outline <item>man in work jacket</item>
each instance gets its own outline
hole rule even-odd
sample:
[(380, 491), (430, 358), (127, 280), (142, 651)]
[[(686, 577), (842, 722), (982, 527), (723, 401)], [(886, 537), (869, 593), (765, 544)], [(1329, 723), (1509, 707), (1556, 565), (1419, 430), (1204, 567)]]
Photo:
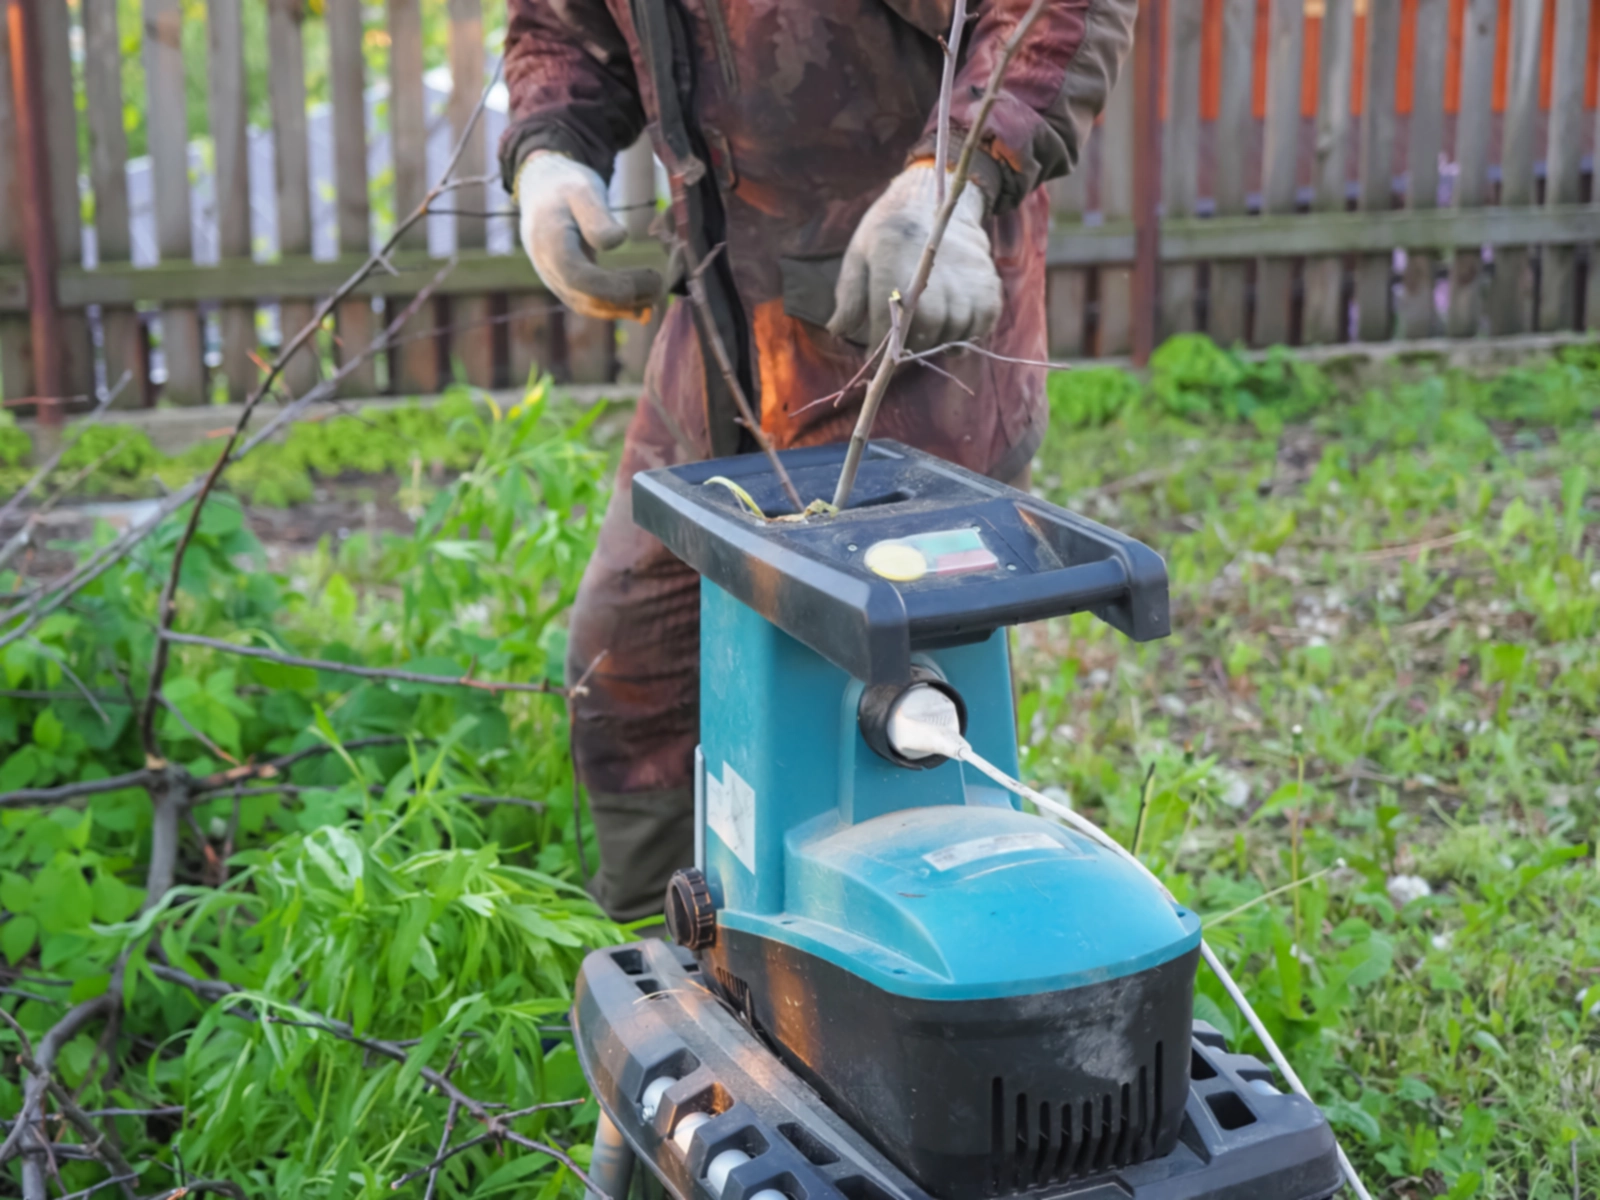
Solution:
[[(592, 256), (624, 239), (605, 194), (614, 156), (647, 129), (671, 180), (675, 263), (704, 264), (709, 311), (766, 432), (779, 449), (848, 439), (866, 387), (855, 376), (887, 327), (889, 292), (908, 285), (935, 211), (932, 165), (943, 54), (955, 0), (511, 0), (504, 65), (512, 114), (499, 151), (505, 180), (519, 199), (522, 241), (545, 285), (577, 313), (638, 319), (662, 301), (663, 281), (654, 271), (604, 269)], [(631, 522), (630, 482), (637, 471), (754, 448), (736, 422), (730, 389), (696, 333), (697, 314), (682, 300), (670, 305), (653, 346), (608, 512), (573, 610), (566, 678), (575, 679), (605, 651), (573, 705), (576, 766), (589, 794), (603, 862), (590, 888), (613, 918), (630, 921), (659, 912), (671, 871), (692, 864), (693, 752), (698, 736), (698, 576)], [(962, 199), (909, 332), (913, 348), (974, 338), (1000, 358), (954, 350), (936, 357), (937, 370), (904, 366), (888, 389), (873, 435), (899, 440), (1003, 481), (1022, 477), (1042, 437), (1047, 413), (1043, 369), (1002, 360), (1046, 358), (1045, 260), (1050, 208), (1040, 185), (1073, 169), (1128, 50), (1137, 0), (1048, 0), (1008, 68)], [(970, 0), (950, 111), (952, 164), (1003, 46), (1029, 7), (1028, 0)]]

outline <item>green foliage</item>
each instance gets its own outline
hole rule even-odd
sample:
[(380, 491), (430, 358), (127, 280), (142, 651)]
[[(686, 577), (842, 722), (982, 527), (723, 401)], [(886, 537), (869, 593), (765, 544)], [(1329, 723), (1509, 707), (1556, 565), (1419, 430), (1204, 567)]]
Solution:
[[(68, 805), (0, 810), (0, 978), (23, 977), (0, 1001), (36, 1038), (60, 1016), (63, 1003), (103, 993), (119, 954), (130, 955), (114, 1075), (96, 1054), (96, 1026), (65, 1047), (59, 1071), (88, 1107), (184, 1106), (181, 1122), (116, 1121), (127, 1158), (147, 1165), (137, 1190), (157, 1193), (177, 1183), (177, 1158), (191, 1174), (233, 1179), (252, 1196), (379, 1197), (401, 1173), (431, 1160), (447, 1104), (418, 1075), (456, 1058), (452, 1080), (472, 1095), (518, 1107), (585, 1095), (563, 1020), (581, 954), (622, 937), (580, 887), (564, 709), (559, 697), (371, 681), (176, 645), (158, 730), (166, 757), (196, 775), (321, 747), (282, 774), (199, 798), (183, 828), (176, 887), (143, 913), (153, 803), (141, 788), (109, 792)], [(560, 679), (559, 619), (572, 598), (604, 507), (604, 458), (586, 447), (587, 422), (562, 425), (536, 395), (509, 413), (458, 415), (456, 438), (482, 448), (456, 481), (432, 494), (417, 532), (324, 546), (290, 576), (271, 573), (236, 501), (222, 495), (208, 504), (183, 570), (178, 629), (330, 660), (393, 665), (446, 678)], [(47, 700), (0, 694), (0, 790), (106, 778), (143, 765), (129, 693), (142, 696), (156, 604), (185, 512), (61, 612), (0, 652), (6, 691), (49, 692)], [(484, 1196), (513, 1184), (578, 1195), (572, 1177), (540, 1155), (501, 1157), (486, 1147), (451, 1159), (439, 1187)], [(363, 1035), (413, 1044), (407, 1062), (388, 1062), (312, 1026), (322, 1017), (348, 1021)], [(593, 1107), (526, 1117), (521, 1133), (584, 1144)], [(206, 1003), (151, 971), (158, 960), (242, 989), (225, 1003)], [(446, 419), (400, 415), (391, 429), (413, 439)], [(104, 1177), (98, 1165), (62, 1163), (70, 1188)], [(19, 1082), (0, 1075), (0, 1113), (19, 1110)], [(515, 797), (521, 804), (486, 804), (479, 797)]]
[[(1126, 840), (1135, 828), (1145, 770), (1155, 764), (1141, 851), (1181, 898), (1207, 917), (1208, 934), (1325, 1108), (1377, 1194), (1550, 1200), (1592, 1190), (1600, 1162), (1600, 930), (1593, 845), (1600, 822), (1600, 498), (1600, 355), (1592, 345), (1481, 378), (1419, 362), (1361, 384), (1270, 359), (1257, 367), (1187, 338), (1167, 343), (1146, 387), (1103, 423), (1080, 420), (1082, 406), (1056, 381), (1054, 423), (1034, 473), (1046, 495), (1150, 541), (1169, 560), (1174, 637), (1135, 647), (1085, 615), (1025, 631), (1017, 640), (1025, 771), (1041, 784), (1058, 784)], [(1202, 970), (1195, 1010), (1249, 1048), (1252, 1041), (1215, 981)]]

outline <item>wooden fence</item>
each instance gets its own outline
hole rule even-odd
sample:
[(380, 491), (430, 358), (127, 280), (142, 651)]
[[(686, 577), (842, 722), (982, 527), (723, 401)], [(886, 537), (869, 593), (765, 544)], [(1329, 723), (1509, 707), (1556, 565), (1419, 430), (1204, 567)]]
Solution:
[[(1162, 0), (1160, 332), (1203, 330), (1228, 344), (1319, 343), (1444, 335), (1463, 337), (1600, 327), (1600, 200), (1591, 191), (1600, 0)], [(43, 141), (54, 243), (63, 393), (83, 397), (129, 370), (137, 382), (122, 403), (194, 403), (247, 391), (279, 330), (295, 329), (368, 251), (385, 213), (409, 211), (429, 184), (429, 138), (462, 128), (487, 76), (482, 0), (449, 0), (448, 96), (430, 107), (420, 0), (388, 0), (379, 20), (357, 0), (325, 0), (317, 17), (299, 0), (206, 0), (209, 155), (194, 153), (186, 120), (181, 0), (142, 0), (142, 29), (119, 29), (117, 0), (8, 0), (31, 11), (40, 112), (13, 88), (11, 59), (18, 21), (0, 22), (0, 393), (10, 402), (34, 395), (19, 137), (30, 120)], [(520, 380), (535, 362), (574, 382), (638, 375), (651, 331), (578, 318), (550, 302), (504, 227), (482, 217), (509, 205), (496, 183), (456, 192), (442, 240), (418, 226), (393, 264), (339, 311), (327, 352), (367, 342), (386, 308), (405, 298), (446, 245), (461, 263), (392, 354), (346, 381), (349, 394), (433, 392), (457, 375), (484, 387)], [(1129, 349), (1134, 323), (1134, 169), (1140, 122), (1131, 72), (1126, 73), (1075, 177), (1050, 185), (1056, 214), (1049, 283), (1052, 353), (1064, 356), (1118, 355)], [(247, 130), (242, 5), (266, 6), (271, 131)], [(643, 255), (655, 175), (646, 150), (627, 155), (616, 186)], [(307, 110), (302, 32), (307, 20), (326, 22), (331, 101)], [(130, 165), (123, 122), (125, 100), (144, 105), (149, 163)], [(147, 95), (124, 95), (121, 45), (132, 35), (141, 41)], [(493, 166), (493, 120), (468, 145), (461, 172), (480, 176)], [(389, 40), (388, 79), (366, 79), (362, 41), (375, 33)], [(145, 228), (130, 207), (130, 179), (152, 187)], [(320, 369), (309, 353), (288, 373), (288, 387), (303, 390)], [(264, 187), (272, 193), (267, 219), (251, 203)], [(87, 124), (88, 161), (80, 161), (78, 121)]]

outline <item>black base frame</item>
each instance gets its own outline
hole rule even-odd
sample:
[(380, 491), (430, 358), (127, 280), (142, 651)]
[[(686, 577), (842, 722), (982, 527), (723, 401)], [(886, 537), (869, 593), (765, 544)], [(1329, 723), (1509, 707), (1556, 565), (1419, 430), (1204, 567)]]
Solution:
[[(664, 942), (649, 941), (590, 954), (579, 975), (573, 1020), (579, 1059), (600, 1103), (633, 1151), (676, 1200), (745, 1200), (764, 1188), (774, 1188), (794, 1200), (941, 1200), (906, 1175), (777, 1057), (700, 977), (699, 966), (687, 952)], [(1230, 1054), (1217, 1030), (1194, 1023), (1190, 1087), (1175, 1147), (1167, 1155), (1067, 1183), (1032, 1187), (1001, 1180), (991, 1194), (1048, 1200), (1328, 1200), (1342, 1185), (1335, 1142), (1324, 1116), (1309, 1100), (1276, 1091), (1270, 1069), (1251, 1056)], [(711, 1160), (729, 1148), (741, 1149), (751, 1160), (734, 1169), (719, 1194), (704, 1179)], [(710, 1115), (681, 1149), (669, 1136), (682, 1117), (693, 1111)], [(647, 1089), (661, 1077), (672, 1079), (649, 1116), (640, 1106)]]

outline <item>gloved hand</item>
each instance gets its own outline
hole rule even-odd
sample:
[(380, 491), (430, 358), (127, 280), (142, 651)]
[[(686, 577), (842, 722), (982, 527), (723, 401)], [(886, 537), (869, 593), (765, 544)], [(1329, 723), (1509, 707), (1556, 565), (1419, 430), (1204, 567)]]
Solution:
[(531, 153), (519, 169), (516, 183), (522, 245), (544, 284), (569, 308), (582, 315), (606, 319), (625, 318), (645, 320), (664, 287), (659, 273), (648, 268), (609, 269), (596, 266), (593, 251), (614, 249), (626, 239), (626, 230), (610, 211), (606, 185), (596, 171), (555, 151), (541, 150)]
[[(827, 327), (833, 334), (876, 347), (890, 330), (888, 297), (897, 288), (903, 295), (909, 287), (936, 214), (933, 164), (916, 162), (899, 174), (863, 217), (847, 248), (835, 294), (835, 312)], [(929, 278), (907, 332), (906, 345), (915, 350), (984, 336), (994, 327), (1002, 309), (1002, 287), (983, 224), (985, 197), (975, 183), (969, 183), (962, 193), (937, 252)]]

